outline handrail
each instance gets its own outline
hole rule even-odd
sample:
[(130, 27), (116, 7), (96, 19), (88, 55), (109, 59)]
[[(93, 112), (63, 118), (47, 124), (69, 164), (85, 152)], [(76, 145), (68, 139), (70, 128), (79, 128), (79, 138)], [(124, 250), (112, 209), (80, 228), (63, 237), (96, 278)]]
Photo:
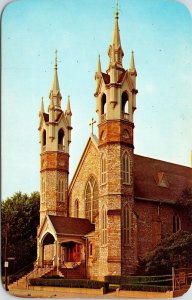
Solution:
[(21, 272), (25, 270), (25, 269), (31, 265), (34, 265), (35, 261), (23, 267), (16, 272), (16, 273), (10, 275), (13, 276), (11, 275), (16, 275)]

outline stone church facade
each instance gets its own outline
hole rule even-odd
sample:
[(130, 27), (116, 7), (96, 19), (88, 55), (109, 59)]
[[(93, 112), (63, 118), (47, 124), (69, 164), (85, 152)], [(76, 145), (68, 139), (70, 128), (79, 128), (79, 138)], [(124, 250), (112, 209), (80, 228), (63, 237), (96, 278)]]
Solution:
[(96, 110), (98, 117), (98, 137), (92, 133), (89, 138), (70, 185), (68, 181), (71, 134), (71, 119), (72, 115), (69, 98), (64, 112), (61, 107), (61, 95), (57, 71), (57, 56), (55, 62), (53, 86), (49, 94), (50, 102), (47, 113), (44, 109), (43, 99), (39, 116), (40, 150), (40, 178), (41, 182), (40, 203), (40, 222), (38, 233), (37, 265), (43, 268), (47, 265), (58, 273), (66, 277), (69, 273), (74, 278), (84, 277), (94, 279), (103, 279), (105, 275), (127, 275), (134, 274), (140, 259), (157, 246), (161, 239), (179, 230), (190, 230), (191, 226), (187, 217), (177, 210), (175, 204), (184, 190), (192, 186), (192, 168), (190, 168), (134, 154), (134, 114), (136, 107), (136, 96), (138, 92), (136, 86), (137, 71), (136, 71), (133, 51), (130, 60), (130, 66), (127, 71), (123, 66), (123, 51), (120, 38), (118, 19), (118, 10), (116, 10), (112, 40), (108, 50), (109, 60), (109, 66), (105, 74), (102, 70), (99, 56), (98, 64), (95, 76), (96, 84), (95, 96), (96, 100)]

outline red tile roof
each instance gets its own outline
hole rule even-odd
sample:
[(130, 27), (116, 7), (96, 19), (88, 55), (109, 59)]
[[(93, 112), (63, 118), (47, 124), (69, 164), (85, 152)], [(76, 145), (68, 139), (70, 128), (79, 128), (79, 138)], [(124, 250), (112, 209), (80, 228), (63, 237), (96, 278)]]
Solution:
[[(183, 190), (188, 187), (192, 187), (192, 168), (187, 167), (171, 163), (137, 155), (134, 155), (134, 172), (135, 170), (134, 179), (134, 183), (135, 197), (145, 200), (159, 201), (164, 202), (171, 203), (175, 203), (182, 193)], [(160, 186), (158, 185), (157, 178), (162, 171), (166, 177), (168, 183), (168, 187)]]
[(54, 227), (57, 234), (65, 234), (72, 235), (83, 236), (90, 232), (94, 230), (95, 228), (94, 224), (91, 224), (89, 220), (87, 219), (79, 218), (65, 217), (61, 216), (57, 216), (49, 215), (49, 217), (53, 226)]

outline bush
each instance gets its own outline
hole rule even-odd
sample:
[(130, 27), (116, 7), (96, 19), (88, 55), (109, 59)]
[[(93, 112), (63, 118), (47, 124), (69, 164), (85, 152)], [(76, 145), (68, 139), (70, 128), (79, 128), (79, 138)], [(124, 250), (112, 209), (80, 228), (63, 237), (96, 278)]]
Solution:
[(158, 292), (165, 292), (169, 290), (171, 290), (170, 286), (165, 286), (149, 285), (120, 285), (120, 289), (122, 290), (137, 291), (141, 291)]
[(29, 280), (30, 285), (37, 286), (47, 286), (66, 287), (88, 288), (97, 289), (104, 288), (104, 292), (107, 292), (108, 290), (109, 285), (108, 282), (97, 281), (84, 279), (73, 279), (55, 278), (33, 278)]
[(110, 284), (116, 284), (123, 285), (121, 284), (136, 285), (144, 285), (149, 284), (154, 285), (158, 284), (159, 286), (163, 286), (172, 285), (172, 279), (171, 275), (153, 276), (121, 276), (113, 275), (115, 276), (110, 275), (109, 276), (105, 276), (105, 282), (107, 282)]
[(171, 290), (172, 286), (172, 280), (171, 275), (155, 276), (118, 276), (114, 275), (116, 276), (105, 276), (105, 282), (108, 282), (110, 286), (110, 284), (115, 285), (119, 285), (121, 290), (143, 291), (147, 291), (166, 292), (167, 290)]
[(192, 268), (192, 257), (191, 253), (192, 245), (192, 232), (180, 231), (164, 239), (161, 242), (154, 250), (148, 253), (144, 259), (140, 261), (140, 265), (138, 269), (137, 273), (141, 273), (147, 275), (155, 275), (170, 274), (173, 266), (175, 269), (182, 268)]

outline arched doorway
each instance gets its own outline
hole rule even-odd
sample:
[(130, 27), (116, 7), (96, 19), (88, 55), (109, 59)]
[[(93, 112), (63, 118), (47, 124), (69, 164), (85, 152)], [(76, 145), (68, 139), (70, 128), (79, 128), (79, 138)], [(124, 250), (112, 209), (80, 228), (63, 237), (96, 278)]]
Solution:
[(53, 235), (49, 233), (47, 233), (42, 240), (42, 266), (48, 266), (46, 265), (52, 266), (55, 258), (55, 239)]

